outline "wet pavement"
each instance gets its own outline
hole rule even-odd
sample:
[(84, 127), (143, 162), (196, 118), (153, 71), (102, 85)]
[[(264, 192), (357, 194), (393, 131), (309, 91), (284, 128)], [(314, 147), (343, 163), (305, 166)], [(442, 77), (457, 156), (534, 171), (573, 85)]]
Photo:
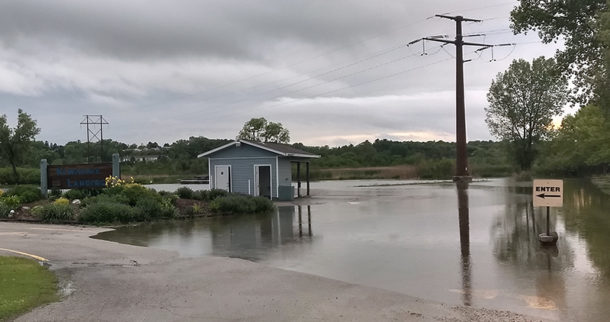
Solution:
[(610, 237), (609, 198), (585, 180), (565, 180), (564, 207), (551, 210), (551, 231), (557, 231), (560, 237), (556, 247), (541, 247), (536, 236), (546, 230), (545, 210), (531, 207), (531, 187), (526, 183), (517, 183), (502, 179), (471, 183), (466, 189), (460, 189), (451, 183), (435, 183), (419, 184), (407, 181), (342, 181), (313, 183), (313, 198), (300, 201), (300, 205), (280, 206), (274, 214), (166, 222), (129, 227), (101, 234), (96, 237), (130, 244), (175, 250), (185, 257), (197, 257), (207, 255), (242, 258), (276, 267), (384, 289), (444, 303), (507, 310), (554, 319), (603, 321), (610, 313)]
[[(449, 305), (428, 301), (398, 293), (339, 281), (302, 273), (280, 269), (240, 259), (209, 256), (179, 258), (178, 253), (150, 247), (140, 247), (94, 239), (88, 237), (107, 229), (87, 227), (17, 223), (0, 223), (0, 244), (13, 256), (15, 251), (43, 256), (48, 260), (45, 264), (58, 276), (61, 300), (35, 309), (17, 318), (16, 321), (243, 321), (491, 321), (539, 321), (539, 317), (531, 317), (504, 311)], [(0, 249), (0, 257), (8, 253)]]

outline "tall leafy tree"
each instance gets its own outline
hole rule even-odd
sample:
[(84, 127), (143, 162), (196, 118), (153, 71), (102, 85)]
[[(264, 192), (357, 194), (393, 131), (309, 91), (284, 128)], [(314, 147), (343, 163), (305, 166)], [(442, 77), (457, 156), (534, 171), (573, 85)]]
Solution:
[(486, 109), (486, 122), (492, 135), (511, 143), (512, 152), (518, 165), (523, 169), (530, 169), (536, 153), (535, 145), (546, 136), (551, 127), (552, 118), (561, 113), (567, 98), (567, 85), (565, 80), (558, 71), (554, 60), (540, 57), (533, 60), (532, 64), (522, 59), (513, 61), (506, 72), (498, 74), (495, 80), (493, 80), (487, 96), (489, 105)]
[(6, 115), (0, 116), (0, 156), (7, 159), (11, 166), (13, 171), (13, 174), (17, 183), (19, 182), (19, 175), (17, 171), (17, 165), (23, 162), (23, 158), (28, 151), (35, 136), (41, 131), (37, 126), (36, 121), (32, 119), (30, 115), (18, 108), (18, 115), (17, 126), (13, 129), (9, 127)]
[(253, 118), (244, 124), (244, 125), (238, 136), (241, 139), (259, 142), (288, 143), (290, 140), (289, 131), (285, 129), (281, 123), (271, 122), (267, 121), (264, 117), (259, 118)]
[(526, 32), (530, 30), (537, 31), (540, 38), (546, 43), (555, 42), (562, 39), (565, 43), (565, 49), (557, 52), (556, 57), (558, 65), (567, 75), (573, 76), (574, 85), (572, 89), (574, 102), (584, 104), (591, 100), (596, 100), (605, 95), (608, 89), (605, 82), (607, 70), (604, 63), (604, 55), (609, 45), (600, 38), (600, 32), (604, 27), (600, 19), (608, 9), (607, 0), (519, 0), (519, 4), (511, 13), (512, 29), (517, 33)]
[(594, 105), (588, 105), (583, 107), (573, 115), (569, 115), (564, 118), (561, 126), (546, 150), (545, 157), (539, 165), (540, 168), (545, 171), (559, 171), (577, 174), (584, 172), (597, 171), (606, 172), (610, 163), (610, 131), (607, 130), (605, 117), (601, 107)]

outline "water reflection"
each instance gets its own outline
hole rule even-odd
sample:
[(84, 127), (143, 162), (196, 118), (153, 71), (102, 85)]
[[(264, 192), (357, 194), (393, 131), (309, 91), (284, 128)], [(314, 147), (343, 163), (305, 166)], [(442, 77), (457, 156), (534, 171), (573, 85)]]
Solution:
[[(563, 320), (582, 319), (582, 311), (576, 315), (572, 309), (577, 296), (592, 298), (583, 294), (594, 291), (578, 281), (581, 277), (573, 274), (584, 263), (578, 263), (576, 257), (579, 253), (577, 239), (566, 231), (565, 222), (565, 212), (572, 208), (568, 205), (563, 208), (553, 208), (548, 222), (545, 207), (534, 208), (531, 201), (506, 204), (502, 215), (497, 217), (492, 227), (492, 234), (494, 238), (494, 254), (501, 263), (510, 264), (513, 268), (503, 274), (513, 275), (513, 279), (531, 280), (533, 285), (523, 285), (523, 290), (515, 294), (515, 298), (523, 300), (529, 308), (538, 309), (557, 312), (559, 318)], [(536, 237), (540, 233), (547, 230), (559, 232), (559, 239), (556, 245), (543, 247)], [(527, 292), (527, 288), (533, 288), (534, 294)]]
[(313, 239), (311, 207), (306, 207), (307, 214), (303, 214), (302, 206), (279, 206), (275, 212), (269, 214), (236, 216), (200, 219), (184, 221), (168, 221), (121, 228), (95, 236), (94, 238), (106, 239), (135, 245), (155, 247), (177, 251), (184, 256), (195, 256), (210, 255), (241, 258), (256, 261), (263, 259), (270, 249), (277, 248), (290, 243), (309, 242)]
[[(302, 206), (283, 206), (278, 208), (275, 213), (265, 216), (251, 217), (247, 216), (237, 221), (235, 217), (230, 220), (215, 220), (211, 226), (212, 240), (212, 255), (219, 256), (236, 257), (256, 261), (263, 259), (270, 248), (278, 247), (287, 243), (304, 241)], [(312, 237), (311, 226), (311, 208), (308, 206), (307, 221), (305, 224), (309, 227), (305, 235), (307, 237)], [(298, 217), (295, 219), (295, 208), (297, 208)]]
[(610, 247), (610, 197), (601, 191), (588, 181), (584, 182), (567, 181), (564, 188), (568, 193), (564, 195), (564, 202), (563, 215), (565, 222), (565, 230), (575, 234), (579, 237), (587, 241), (588, 255), (600, 272), (600, 276), (604, 283), (610, 284), (610, 253), (608, 250)]
[(281, 207), (275, 213), (259, 216), (239, 216), (159, 223), (121, 229), (99, 237), (120, 242), (175, 250), (186, 256), (214, 255), (245, 258), (273, 266), (385, 289), (442, 302), (515, 311), (544, 318), (575, 321), (602, 320), (610, 315), (610, 230), (609, 198), (585, 181), (564, 180), (564, 208), (551, 209), (550, 229), (559, 233), (558, 247), (542, 248), (536, 236), (546, 230), (545, 209), (531, 207), (531, 183), (496, 179), (456, 187), (452, 184), (430, 184), (391, 186), (370, 185), (363, 181), (319, 183), (314, 186), (317, 196), (308, 200), (312, 205)]
[(458, 197), (458, 213), (459, 227), (461, 258), (462, 291), (463, 297), (463, 304), (469, 307), (472, 303), (471, 267), (470, 248), (470, 239), (469, 216), (468, 193), (468, 182), (457, 182), (456, 185)]

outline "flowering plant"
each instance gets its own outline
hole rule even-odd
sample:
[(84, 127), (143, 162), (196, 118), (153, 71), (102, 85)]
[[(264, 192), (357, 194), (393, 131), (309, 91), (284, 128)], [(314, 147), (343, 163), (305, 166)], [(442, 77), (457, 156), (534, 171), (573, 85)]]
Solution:
[(105, 178), (105, 183), (106, 187), (110, 188), (124, 186), (122, 185), (134, 184), (135, 181), (133, 177), (129, 177), (129, 179), (128, 180), (124, 180), (119, 177), (112, 176), (108, 176), (110, 177)]
[(62, 197), (61, 197), (57, 199), (53, 202), (53, 204), (60, 205), (69, 205), (70, 203), (69, 199)]

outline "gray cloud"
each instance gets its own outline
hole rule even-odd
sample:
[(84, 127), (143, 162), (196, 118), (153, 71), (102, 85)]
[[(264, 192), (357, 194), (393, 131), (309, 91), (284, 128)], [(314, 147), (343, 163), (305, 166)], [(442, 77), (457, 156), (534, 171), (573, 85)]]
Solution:
[(247, 119), (261, 116), (284, 123), (291, 131), (293, 140), (313, 144), (357, 143), (365, 139), (384, 138), (425, 140), (430, 139), (451, 139), (454, 131), (454, 73), (453, 48), (428, 42), (424, 53), (421, 43), (406, 48), (406, 42), (426, 35), (443, 34), (453, 36), (454, 22), (441, 19), (427, 19), (434, 13), (447, 12), (488, 19), (481, 23), (464, 25), (465, 33), (488, 32), (487, 37), (471, 38), (488, 43), (517, 42), (518, 46), (497, 48), (491, 63), (491, 52), (473, 53), (474, 48), (465, 49), (466, 57), (474, 60), (466, 65), (468, 132), (471, 139), (490, 139), (484, 120), (485, 94), (493, 77), (507, 68), (513, 58), (531, 58), (540, 55), (551, 56), (556, 48), (533, 43), (536, 35), (514, 36), (507, 27), (511, 3), (468, 0), (449, 3), (440, 0), (423, 2), (350, 0), (332, 1), (226, 1), (147, 1), (7, 0), (0, 3), (0, 113), (14, 114), (19, 106), (33, 115), (43, 129), (40, 138), (60, 143), (84, 137), (78, 125), (83, 113), (102, 114), (112, 123), (107, 132), (112, 139), (136, 143), (152, 141), (166, 142), (197, 135), (232, 138)]

